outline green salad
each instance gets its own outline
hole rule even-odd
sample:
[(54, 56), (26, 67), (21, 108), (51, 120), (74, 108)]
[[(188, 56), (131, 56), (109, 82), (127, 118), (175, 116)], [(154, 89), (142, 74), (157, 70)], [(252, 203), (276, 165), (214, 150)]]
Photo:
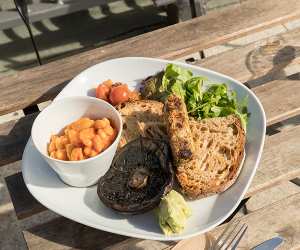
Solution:
[[(198, 119), (218, 117), (226, 116), (231, 114), (235, 114), (239, 116), (245, 129), (246, 127), (249, 114), (247, 110), (248, 96), (246, 96), (241, 100), (238, 101), (236, 92), (228, 89), (227, 85), (223, 83), (216, 83), (210, 82), (207, 78), (199, 76), (194, 76), (192, 72), (179, 66), (172, 64), (168, 64), (165, 70), (154, 76), (148, 78), (143, 82), (143, 86), (141, 90), (141, 93), (144, 98), (153, 99), (163, 101), (171, 94), (175, 94), (184, 99), (186, 104), (189, 115)], [(203, 87), (205, 82), (206, 89)]]

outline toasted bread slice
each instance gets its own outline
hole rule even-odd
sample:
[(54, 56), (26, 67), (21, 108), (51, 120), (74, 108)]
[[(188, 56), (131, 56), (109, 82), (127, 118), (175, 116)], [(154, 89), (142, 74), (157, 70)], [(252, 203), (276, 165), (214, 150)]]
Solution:
[(195, 150), (192, 133), (189, 124), (189, 119), (185, 103), (181, 99), (175, 95), (172, 95), (168, 97), (165, 108), (166, 112), (165, 115), (165, 119), (167, 123), (167, 126), (170, 144), (174, 158), (177, 163), (182, 162), (186, 160), (192, 159), (193, 155), (195, 155)]
[[(175, 157), (176, 173), (177, 179), (184, 193), (191, 198), (199, 198), (222, 192), (229, 188), (235, 181), (239, 174), (241, 167), (241, 163), (243, 159), (245, 143), (245, 132), (238, 117), (234, 115), (231, 115), (226, 117), (210, 118), (197, 121), (193, 119), (189, 119), (189, 128), (182, 126), (183, 128), (173, 129), (176, 124), (188, 119), (187, 114), (182, 119), (180, 107), (176, 112), (170, 110), (174, 102), (180, 102), (182, 107), (186, 104), (178, 97), (173, 96), (168, 99), (167, 104), (167, 117), (169, 117), (167, 124), (170, 139), (171, 148)], [(190, 148), (192, 153), (189, 159), (185, 157), (178, 157), (177, 149), (182, 147), (177, 139), (182, 134), (186, 134), (186, 144)]]
[(123, 133), (120, 142), (119, 147), (123, 147), (124, 145), (140, 136), (157, 139), (167, 139), (167, 135), (164, 121), (163, 112), (163, 103), (157, 101), (149, 100), (141, 100), (137, 101), (124, 103), (116, 107), (120, 113), (122, 117), (123, 123)]

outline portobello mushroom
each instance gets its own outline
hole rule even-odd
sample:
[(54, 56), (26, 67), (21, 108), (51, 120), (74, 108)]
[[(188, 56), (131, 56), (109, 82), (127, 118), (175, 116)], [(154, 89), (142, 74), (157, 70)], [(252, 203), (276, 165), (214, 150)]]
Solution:
[(161, 198), (165, 195), (172, 189), (174, 177), (171, 162), (172, 162), (170, 149), (167, 143), (161, 140), (157, 140), (140, 137), (140, 138), (132, 141), (122, 148), (116, 155), (109, 170), (104, 176), (100, 178), (98, 185), (97, 192), (100, 199), (105, 205), (119, 212), (126, 214), (138, 214), (146, 212), (156, 207), (160, 202)]

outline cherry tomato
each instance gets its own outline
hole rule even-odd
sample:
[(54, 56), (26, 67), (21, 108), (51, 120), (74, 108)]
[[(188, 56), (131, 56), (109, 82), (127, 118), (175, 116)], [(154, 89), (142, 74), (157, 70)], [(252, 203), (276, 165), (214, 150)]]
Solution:
[(110, 92), (110, 88), (105, 84), (99, 84), (97, 88), (96, 89), (96, 97), (103, 100), (108, 101), (109, 94)]
[(119, 86), (112, 87), (109, 97), (109, 99), (112, 105), (115, 105), (128, 101), (129, 97), (129, 91), (127, 85), (117, 85)]

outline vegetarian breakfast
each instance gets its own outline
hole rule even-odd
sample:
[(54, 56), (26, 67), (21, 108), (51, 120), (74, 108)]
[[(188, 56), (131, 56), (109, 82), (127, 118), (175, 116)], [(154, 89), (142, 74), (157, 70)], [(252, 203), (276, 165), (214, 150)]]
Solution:
[[(112, 104), (121, 115), (123, 122), (123, 130), (117, 152), (108, 171), (99, 180), (97, 191), (98, 197), (107, 207), (124, 214), (138, 214), (153, 210), (156, 215), (160, 227), (166, 235), (181, 233), (186, 225), (188, 218), (192, 215), (192, 211), (185, 199), (197, 199), (223, 192), (229, 188), (237, 179), (241, 169), (246, 139), (247, 122), (249, 114), (247, 110), (247, 97), (238, 100), (237, 94), (228, 88), (226, 84), (214, 83), (204, 77), (194, 76), (192, 72), (188, 70), (173, 64), (168, 64), (164, 70), (145, 79), (141, 84), (140, 92), (129, 90), (127, 84), (106, 80), (95, 88), (96, 97)], [(62, 135), (53, 135), (48, 146), (48, 153), (52, 158), (69, 161), (76, 161), (86, 159), (98, 155), (108, 147), (115, 139), (117, 132), (106, 117), (95, 121), (85, 117), (67, 126)]]
[(90, 119), (86, 117), (83, 117), (67, 126), (63, 131), (63, 135), (52, 135), (48, 147), (48, 152), (50, 157), (61, 160), (70, 161), (78, 161), (90, 158), (95, 156), (99, 154), (112, 144), (116, 136), (117, 132), (113, 127), (109, 119), (105, 118), (94, 120)]

